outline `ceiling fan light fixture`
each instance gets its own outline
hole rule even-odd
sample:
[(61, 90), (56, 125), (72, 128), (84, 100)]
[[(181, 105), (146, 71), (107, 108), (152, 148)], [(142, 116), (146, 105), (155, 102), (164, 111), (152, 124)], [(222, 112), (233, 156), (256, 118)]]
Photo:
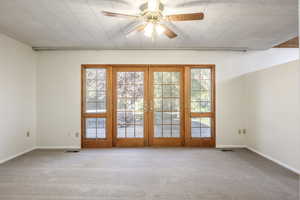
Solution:
[(144, 31), (145, 36), (150, 37), (152, 37), (154, 32), (154, 29), (155, 27), (153, 23), (148, 23), (145, 28)]
[(161, 0), (142, 0), (145, 2), (139, 7), (141, 12), (137, 15), (128, 14), (111, 12), (107, 11), (102, 11), (103, 15), (105, 16), (123, 18), (134, 19), (139, 21), (140, 25), (135, 27), (130, 30), (127, 34), (132, 34), (138, 32), (144, 32), (145, 36), (150, 37), (155, 40), (157, 35), (165, 34), (169, 39), (177, 38), (175, 37), (179, 36), (170, 28), (163, 23), (165, 22), (188, 21), (199, 20), (203, 20), (204, 14), (199, 12), (197, 13), (175, 14), (171, 15), (164, 15), (163, 12), (165, 7)]
[(157, 24), (155, 28), (156, 28), (156, 33), (160, 35), (161, 34), (165, 32), (165, 28), (160, 24)]

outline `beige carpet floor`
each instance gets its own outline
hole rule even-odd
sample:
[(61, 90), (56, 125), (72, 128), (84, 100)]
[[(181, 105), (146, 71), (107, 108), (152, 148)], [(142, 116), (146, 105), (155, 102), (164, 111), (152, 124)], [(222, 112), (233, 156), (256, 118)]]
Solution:
[(224, 152), (214, 149), (180, 148), (131, 148), (125, 149), (113, 148), (115, 149), (83, 150), (79, 153), (66, 153), (62, 150), (37, 150), (0, 165), (0, 200), (299, 200), (299, 176), (245, 149), (240, 149), (233, 152)]

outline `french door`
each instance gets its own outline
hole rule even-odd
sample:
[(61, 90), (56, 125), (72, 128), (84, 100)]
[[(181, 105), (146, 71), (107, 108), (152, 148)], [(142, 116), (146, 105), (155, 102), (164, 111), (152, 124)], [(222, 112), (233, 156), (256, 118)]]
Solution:
[(172, 66), (167, 67), (161, 66), (154, 66), (150, 68), (149, 90), (150, 94), (149, 102), (150, 108), (149, 116), (150, 114), (150, 145), (155, 146), (182, 146), (184, 143), (183, 115), (184, 97), (183, 84), (184, 84), (183, 80), (184, 68), (180, 67)]
[(82, 67), (82, 147), (87, 148), (110, 147), (114, 146), (121, 147), (166, 146), (188, 146), (211, 147), (215, 147), (215, 74), (213, 65), (186, 65), (184, 66), (166, 65), (84, 65)]
[(148, 144), (148, 112), (147, 108), (148, 94), (148, 67), (146, 66), (133, 67), (115, 66), (113, 69), (113, 103), (114, 107), (113, 112), (114, 125), (113, 123), (113, 144), (116, 146), (144, 146)]

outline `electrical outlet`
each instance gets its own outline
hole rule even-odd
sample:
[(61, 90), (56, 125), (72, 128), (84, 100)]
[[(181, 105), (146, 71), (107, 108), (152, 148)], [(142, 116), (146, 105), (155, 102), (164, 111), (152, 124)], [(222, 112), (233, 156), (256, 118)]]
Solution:
[(26, 133), (26, 137), (30, 137), (30, 131), (27, 131)]
[(242, 134), (242, 130), (240, 128), (238, 131), (238, 134)]
[(76, 138), (78, 138), (80, 134), (78, 133), (80, 132), (76, 132), (75, 135)]
[(246, 134), (246, 129), (243, 129), (243, 134)]

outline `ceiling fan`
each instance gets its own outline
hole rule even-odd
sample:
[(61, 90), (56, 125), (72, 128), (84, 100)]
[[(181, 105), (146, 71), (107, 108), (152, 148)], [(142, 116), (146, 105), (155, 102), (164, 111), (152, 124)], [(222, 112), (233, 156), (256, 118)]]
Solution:
[(149, 0), (140, 6), (141, 11), (139, 15), (133, 15), (103, 11), (102, 10), (103, 15), (111, 17), (117, 17), (133, 19), (140, 20), (141, 24), (138, 25), (131, 29), (127, 34), (130, 34), (134, 32), (141, 32), (143, 31), (146, 36), (154, 38), (155, 36), (160, 34), (164, 34), (171, 39), (176, 38), (177, 34), (167, 26), (164, 22), (183, 21), (201, 20), (204, 18), (204, 14), (202, 13), (175, 14), (175, 15), (163, 15), (164, 8), (164, 4), (161, 3), (160, 0)]

